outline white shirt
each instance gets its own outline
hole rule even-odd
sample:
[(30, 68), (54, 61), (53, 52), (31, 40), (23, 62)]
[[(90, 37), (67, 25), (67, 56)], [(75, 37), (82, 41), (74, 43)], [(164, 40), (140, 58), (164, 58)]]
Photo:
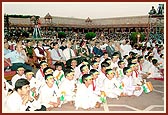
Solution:
[(92, 85), (89, 85), (88, 89), (85, 85), (85, 84), (82, 83), (77, 89), (75, 101), (75, 105), (76, 109), (81, 108), (86, 109), (90, 108), (94, 108), (94, 107), (99, 100), (98, 96), (93, 93), (93, 90)]
[[(45, 55), (46, 56), (47, 55), (45, 51), (44, 50), (44, 55), (40, 54), (38, 48), (35, 48), (34, 50), (37, 57), (43, 57)], [(38, 46), (40, 48), (43, 50), (43, 48)]]
[(52, 88), (49, 88), (47, 84), (46, 84), (42, 87), (41, 87), (40, 91), (39, 95), (40, 93), (39, 98), (39, 100), (42, 105), (46, 106), (46, 108), (50, 107), (52, 105), (49, 105), (50, 100), (51, 102), (55, 102), (56, 104), (57, 100), (57, 99), (60, 95), (58, 91), (58, 87), (54, 84)]
[(105, 78), (103, 86), (104, 86), (104, 90), (107, 96), (111, 98), (117, 98), (119, 95), (120, 97), (120, 95), (122, 91), (122, 90), (119, 89), (120, 85), (120, 83), (115, 79), (117, 78), (112, 78), (111, 80), (107, 78)]
[(69, 101), (73, 100), (73, 96), (75, 95), (74, 91), (75, 87), (75, 81), (73, 80), (69, 80), (65, 78), (59, 86), (59, 91), (60, 93), (64, 91), (65, 93), (65, 100)]
[(25, 74), (24, 74), (21, 76), (17, 74), (13, 76), (11, 80), (13, 88), (14, 86), (15, 88), (15, 82), (19, 79), (23, 78), (26, 79)]
[(103, 91), (103, 83), (106, 77), (104, 73), (103, 74), (101, 70), (100, 73), (101, 74), (99, 74), (97, 79), (96, 80), (96, 86), (98, 87), (95, 87), (99, 89), (99, 90)]
[(66, 61), (70, 59), (70, 50), (73, 58), (74, 56), (75, 58), (75, 54), (73, 50), (69, 48), (67, 48), (63, 50), (63, 53), (66, 59)]
[(9, 95), (8, 99), (7, 97), (6, 106), (5, 104), (6, 111), (11, 112), (18, 112), (25, 111), (27, 107), (27, 106), (22, 104), (22, 99), (20, 95), (15, 91), (10, 95)]
[[(41, 85), (45, 84), (45, 76), (44, 78), (40, 70), (40, 69), (36, 72), (36, 81), (37, 79), (38, 83), (41, 83)], [(43, 73), (43, 70), (42, 71)]]

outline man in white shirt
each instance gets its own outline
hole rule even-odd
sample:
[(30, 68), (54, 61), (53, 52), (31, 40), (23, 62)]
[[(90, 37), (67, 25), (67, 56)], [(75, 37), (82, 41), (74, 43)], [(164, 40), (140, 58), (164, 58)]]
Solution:
[(68, 42), (67, 44), (67, 48), (63, 50), (63, 53), (66, 59), (66, 61), (70, 59), (75, 58), (75, 56), (76, 56), (74, 52), (71, 48), (71, 42)]

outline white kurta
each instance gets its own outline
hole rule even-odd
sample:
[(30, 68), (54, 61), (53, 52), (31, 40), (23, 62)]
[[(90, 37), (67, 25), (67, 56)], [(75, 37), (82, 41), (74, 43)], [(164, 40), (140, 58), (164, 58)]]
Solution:
[(163, 78), (163, 75), (162, 77), (161, 73), (158, 68), (153, 65), (152, 65), (150, 69), (149, 70), (150, 74), (151, 73), (148, 77), (149, 78)]
[[(139, 74), (138, 70), (137, 73), (135, 71), (133, 71), (132, 76), (133, 77), (133, 85), (142, 85), (142, 81), (144, 80), (142, 79), (141, 75)], [(137, 75), (136, 75), (137, 74)]]
[(69, 80), (65, 78), (62, 83), (61, 83), (59, 87), (59, 91), (60, 93), (64, 91), (65, 93), (65, 98), (64, 96), (65, 100), (66, 101), (74, 101), (75, 91), (74, 93), (75, 85), (75, 81), (73, 80)]
[(40, 69), (36, 72), (36, 77), (35, 77), (39, 85), (41, 86), (45, 84), (45, 76), (44, 78), (40, 70)]
[(26, 80), (25, 75), (24, 73), (22, 76), (21, 76), (17, 74), (13, 76), (11, 80), (13, 88), (14, 86), (15, 88), (15, 83), (18, 79), (25, 78)]
[(99, 73), (97, 80), (96, 78), (96, 88), (97, 88), (101, 91), (103, 91), (103, 83), (105, 78), (106, 78), (105, 74), (100, 71), (100, 75)]
[(134, 86), (132, 82), (133, 82), (132, 76), (129, 76), (129, 77), (125, 75), (122, 81), (123, 85), (124, 83), (123, 92), (130, 96), (132, 95), (139, 96), (142, 94), (143, 90), (144, 89), (140, 86), (138, 87), (141, 87), (141, 90), (139, 90), (135, 91), (135, 87), (136, 87), (138, 86)]
[(86, 109), (90, 108), (94, 108), (96, 104), (96, 102), (100, 102), (99, 99), (99, 97), (93, 93), (93, 89), (91, 88), (93, 88), (91, 84), (88, 88), (84, 85), (86, 84), (81, 84), (80, 87), (79, 86), (76, 93), (75, 104), (76, 109), (81, 108)]
[(49, 105), (50, 100), (51, 102), (55, 102), (56, 104), (57, 100), (57, 99), (60, 95), (58, 89), (58, 87), (54, 84), (52, 88), (49, 88), (47, 84), (46, 83), (43, 87), (42, 86), (40, 90), (39, 101), (42, 105), (46, 106), (46, 108), (51, 107), (51, 105)]
[[(38, 82), (36, 78), (32, 77), (30, 81), (29, 80), (30, 84), (30, 89), (35, 87), (36, 89), (36, 93), (38, 94), (39, 93), (39, 89), (41, 85), (42, 84)], [(32, 92), (31, 91), (31, 93), (32, 93)]]
[(22, 104), (22, 99), (20, 95), (15, 91), (9, 96), (8, 97), (5, 104), (6, 111), (11, 112), (18, 112), (25, 111), (27, 107), (27, 106)]
[(120, 84), (116, 79), (116, 78), (111, 79), (111, 80), (107, 78), (104, 80), (104, 92), (106, 93), (107, 97), (112, 98), (118, 98), (118, 96), (120, 96), (122, 92), (121, 88), (120, 90), (119, 88)]
[[(65, 79), (64, 71), (62, 69), (61, 71), (55, 70), (53, 73), (53, 75), (56, 81), (58, 86), (62, 83), (61, 82)], [(58, 79), (55, 78), (58, 77)]]

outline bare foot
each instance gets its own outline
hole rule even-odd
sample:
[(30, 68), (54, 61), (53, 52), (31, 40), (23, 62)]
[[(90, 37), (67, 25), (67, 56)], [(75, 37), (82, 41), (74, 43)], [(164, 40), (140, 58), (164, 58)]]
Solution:
[(100, 108), (101, 104), (102, 103), (97, 102), (95, 106), (95, 108)]
[(50, 111), (54, 108), (52, 107), (50, 107), (46, 109), (46, 111)]

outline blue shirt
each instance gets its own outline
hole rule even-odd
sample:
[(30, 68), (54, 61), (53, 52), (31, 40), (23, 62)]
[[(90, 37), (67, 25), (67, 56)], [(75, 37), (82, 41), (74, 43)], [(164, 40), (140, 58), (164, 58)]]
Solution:
[(6, 54), (11, 52), (11, 50), (9, 49), (5, 49), (4, 47), (4, 55), (6, 55)]
[(5, 55), (6, 60), (7, 59), (10, 58), (11, 63), (25, 63), (24, 59), (24, 55), (23, 57), (22, 53), (20, 53), (15, 50), (16, 51), (13, 51)]

